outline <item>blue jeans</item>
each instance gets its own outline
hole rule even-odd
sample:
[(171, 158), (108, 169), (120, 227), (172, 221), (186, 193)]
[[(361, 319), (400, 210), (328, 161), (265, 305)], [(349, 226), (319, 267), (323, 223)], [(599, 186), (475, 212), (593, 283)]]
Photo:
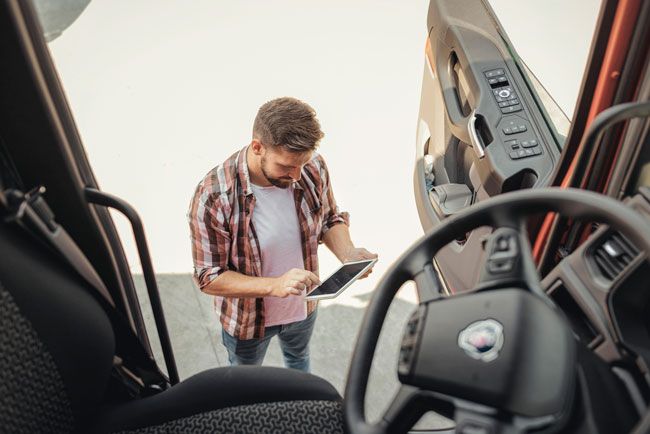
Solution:
[(286, 367), (310, 373), (309, 343), (313, 330), (317, 311), (315, 310), (304, 320), (282, 325), (266, 327), (264, 337), (253, 339), (243, 340), (233, 337), (222, 329), (222, 342), (228, 352), (229, 361), (231, 365), (261, 365), (263, 361), (271, 339), (277, 335), (280, 343)]

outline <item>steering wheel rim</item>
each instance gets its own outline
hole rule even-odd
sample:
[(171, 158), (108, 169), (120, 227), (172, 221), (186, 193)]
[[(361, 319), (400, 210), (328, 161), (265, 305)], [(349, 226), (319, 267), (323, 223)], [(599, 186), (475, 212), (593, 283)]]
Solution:
[[(387, 424), (382, 421), (371, 425), (365, 418), (365, 397), (370, 370), (380, 332), (388, 309), (395, 295), (404, 282), (423, 274), (437, 252), (460, 235), (482, 226), (519, 228), (523, 219), (532, 215), (550, 212), (555, 212), (567, 217), (605, 223), (634, 240), (640, 251), (645, 254), (646, 260), (650, 261), (650, 224), (635, 211), (615, 200), (601, 194), (577, 189), (545, 188), (506, 193), (481, 202), (447, 219), (419, 239), (385, 272), (375, 290), (363, 319), (355, 349), (352, 356), (345, 392), (344, 413), (347, 429), (354, 433), (382, 434), (387, 432)], [(546, 296), (540, 289), (541, 297)], [(532, 292), (539, 291), (531, 287)]]

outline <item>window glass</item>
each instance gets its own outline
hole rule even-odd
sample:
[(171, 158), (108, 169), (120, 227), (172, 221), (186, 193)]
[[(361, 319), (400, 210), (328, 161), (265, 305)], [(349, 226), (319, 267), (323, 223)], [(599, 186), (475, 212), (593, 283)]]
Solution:
[(512, 44), (513, 48), (530, 80), (559, 135), (566, 136), (570, 121), (573, 117), (601, 4), (601, 0), (577, 0), (568, 2), (563, 0), (530, 1), (524, 2), (513, 0), (488, 0), (497, 18)]

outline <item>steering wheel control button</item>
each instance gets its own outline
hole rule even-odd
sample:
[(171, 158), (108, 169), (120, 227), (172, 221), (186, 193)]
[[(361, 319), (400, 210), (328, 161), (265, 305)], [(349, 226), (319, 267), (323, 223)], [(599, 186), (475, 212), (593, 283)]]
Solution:
[(398, 364), (398, 373), (401, 375), (406, 377), (410, 374), (415, 357), (414, 357), (422, 327), (425, 310), (425, 306), (421, 305), (413, 313), (409, 319), (402, 339)]
[(512, 271), (514, 267), (514, 259), (510, 258), (504, 259), (493, 259), (488, 262), (488, 270), (493, 274), (497, 274), (508, 273)]
[(510, 250), (510, 247), (511, 241), (510, 237), (504, 236), (500, 236), (497, 240), (495, 244), (494, 252), (506, 252)]
[(469, 325), (458, 334), (458, 345), (471, 358), (485, 362), (490, 362), (498, 358), (501, 349), (504, 343), (503, 325), (494, 319), (487, 319), (485, 320), (477, 321)]

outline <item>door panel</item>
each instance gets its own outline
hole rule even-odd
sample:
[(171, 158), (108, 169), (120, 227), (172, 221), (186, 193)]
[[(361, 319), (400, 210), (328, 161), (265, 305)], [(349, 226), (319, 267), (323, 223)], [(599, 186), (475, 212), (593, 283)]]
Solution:
[[(537, 99), (512, 56), (513, 48), (507, 46), (497, 29), (498, 25), (488, 6), (479, 0), (432, 0), (428, 12), (428, 36), (416, 143), (415, 192), (418, 211), (423, 228), (428, 231), (449, 216), (477, 202), (505, 192), (542, 186), (548, 183), (559, 154), (559, 147), (542, 112), (536, 104)], [(451, 292), (470, 289), (476, 281), (482, 252), (481, 241), (490, 229), (482, 228), (443, 249), (435, 259)]]

